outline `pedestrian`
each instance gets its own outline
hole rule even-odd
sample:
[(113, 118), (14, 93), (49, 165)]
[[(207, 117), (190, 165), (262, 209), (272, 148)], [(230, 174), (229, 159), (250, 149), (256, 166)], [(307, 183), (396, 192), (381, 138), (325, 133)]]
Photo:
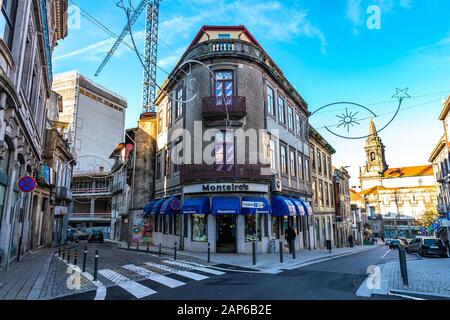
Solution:
[(296, 233), (294, 229), (293, 229), (291, 225), (289, 225), (287, 229), (285, 231), (285, 238), (288, 244), (289, 250), (289, 252), (291, 255), (294, 249), (294, 242), (296, 237)]
[(354, 239), (352, 234), (351, 233), (348, 237), (348, 243), (350, 247), (353, 247), (354, 245)]

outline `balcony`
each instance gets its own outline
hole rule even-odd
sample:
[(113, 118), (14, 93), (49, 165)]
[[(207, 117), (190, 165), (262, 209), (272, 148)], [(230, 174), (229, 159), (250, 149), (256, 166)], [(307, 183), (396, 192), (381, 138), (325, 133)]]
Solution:
[(75, 196), (82, 196), (101, 195), (111, 195), (111, 188), (109, 187), (102, 187), (98, 188), (76, 188), (72, 189), (72, 194)]
[(72, 201), (72, 193), (68, 188), (59, 186), (60, 187), (56, 187), (55, 194), (55, 199), (59, 201)]
[(205, 118), (218, 119), (222, 119), (227, 117), (227, 111), (231, 119), (239, 119), (246, 116), (246, 98), (237, 96), (229, 97), (204, 97), (202, 100), (202, 113)]
[(111, 213), (70, 213), (69, 216), (69, 221), (78, 222), (76, 221), (83, 222), (89, 221), (96, 222), (107, 222), (111, 220)]
[(242, 179), (271, 181), (272, 175), (265, 175), (261, 174), (261, 169), (271, 167), (268, 165), (255, 164), (233, 165), (210, 165), (202, 164), (198, 165), (194, 164), (195, 165), (183, 165), (181, 168), (181, 179), (182, 183), (200, 181), (211, 180), (215, 181), (221, 179)]

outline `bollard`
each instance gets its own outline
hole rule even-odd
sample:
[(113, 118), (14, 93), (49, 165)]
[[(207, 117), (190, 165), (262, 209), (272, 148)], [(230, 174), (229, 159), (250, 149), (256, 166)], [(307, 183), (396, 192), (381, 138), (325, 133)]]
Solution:
[(161, 256), (162, 252), (161, 247), (161, 242), (159, 245), (158, 255)]
[(175, 242), (174, 249), (174, 260), (178, 259), (177, 258), (177, 242)]
[(280, 263), (283, 263), (283, 243), (281, 240), (279, 243), (280, 259)]
[(136, 251), (139, 251), (139, 242), (137, 242), (136, 245)]
[(146, 247), (147, 254), (149, 254), (150, 244), (151, 243), (147, 242), (147, 249)]
[(296, 259), (295, 245), (295, 241), (293, 241), (292, 246), (292, 251), (293, 249), (292, 254), (292, 258), (295, 259)]
[(70, 264), (71, 254), (71, 248), (68, 248), (67, 253), (67, 263)]
[(74, 264), (73, 262), (74, 266), (77, 266), (78, 258), (78, 250), (75, 250), (74, 257)]
[(65, 260), (66, 248), (65, 244), (63, 247), (62, 259)]
[(208, 251), (207, 258), (207, 262), (210, 263), (210, 257), (211, 251), (210, 244), (208, 241)]
[(407, 286), (409, 285), (407, 267), (406, 261), (406, 257), (405, 250), (401, 248), (399, 248), (399, 253), (400, 269), (403, 280), (403, 284)]
[(256, 265), (256, 244), (253, 240), (252, 245), (252, 255), (253, 265)]
[(82, 272), (85, 272), (86, 270), (86, 264), (87, 256), (88, 250), (87, 252), (87, 247), (84, 248), (83, 263), (82, 268)]
[(99, 260), (98, 250), (95, 250), (95, 254), (94, 267), (94, 281), (97, 281), (98, 265), (98, 258)]
[(130, 250), (130, 243), (128, 242), (127, 246), (127, 250)]
[(329, 251), (330, 255), (331, 254), (332, 246), (331, 240), (326, 240), (326, 246)]
[(61, 246), (59, 243), (58, 250), (58, 257), (61, 257)]

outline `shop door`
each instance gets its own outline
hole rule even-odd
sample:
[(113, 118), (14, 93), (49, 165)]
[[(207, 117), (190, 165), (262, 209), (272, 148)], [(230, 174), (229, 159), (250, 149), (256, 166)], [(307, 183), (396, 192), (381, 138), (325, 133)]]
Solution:
[(232, 215), (220, 215), (216, 217), (217, 236), (216, 247), (216, 252), (227, 253), (236, 253), (236, 216)]

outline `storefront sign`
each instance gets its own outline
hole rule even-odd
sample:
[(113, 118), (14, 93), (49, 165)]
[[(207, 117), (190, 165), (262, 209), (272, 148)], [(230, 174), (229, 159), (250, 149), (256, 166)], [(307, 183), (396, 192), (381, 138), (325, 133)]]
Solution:
[(267, 184), (245, 183), (209, 183), (205, 184), (200, 184), (184, 186), (183, 189), (183, 193), (211, 193), (234, 192), (254, 192), (267, 193), (269, 190)]
[(242, 201), (242, 208), (252, 208), (261, 209), (265, 207), (265, 204), (262, 202), (243, 201)]

